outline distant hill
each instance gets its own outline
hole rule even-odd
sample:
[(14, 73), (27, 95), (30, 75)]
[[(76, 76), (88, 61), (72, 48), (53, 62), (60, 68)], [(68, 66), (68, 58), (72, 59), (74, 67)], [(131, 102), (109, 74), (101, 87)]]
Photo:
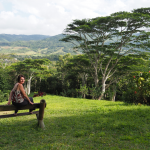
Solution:
[(0, 42), (9, 42), (20, 41), (24, 41), (37, 40), (41, 40), (49, 37), (51, 36), (41, 35), (22, 35), (8, 34), (0, 34)]
[(70, 43), (68, 43), (60, 41), (59, 40), (65, 36), (61, 34), (54, 36), (35, 35), (29, 35), (31, 36), (25, 35), (17, 35), (1, 34), (0, 37), (0, 53), (7, 54), (21, 55), (32, 56), (45, 56), (53, 54), (56, 55), (63, 55), (67, 53), (69, 53), (74, 54), (73, 49), (73, 45)]
[[(13, 56), (17, 56), (22, 59), (22, 57), (27, 58), (32, 56), (37, 57), (46, 57), (50, 55), (55, 55), (53, 56), (59, 55), (63, 55), (67, 53), (76, 54), (73, 50), (73, 44), (60, 41), (58, 41), (64, 37), (65, 36), (61, 34), (54, 36), (36, 35), (16, 35), (4, 34), (0, 34), (0, 53), (3, 54), (12, 54)], [(109, 40), (107, 42), (108, 44), (112, 42), (113, 41)], [(115, 41), (115, 38), (112, 40)], [(143, 51), (142, 48), (141, 51)]]

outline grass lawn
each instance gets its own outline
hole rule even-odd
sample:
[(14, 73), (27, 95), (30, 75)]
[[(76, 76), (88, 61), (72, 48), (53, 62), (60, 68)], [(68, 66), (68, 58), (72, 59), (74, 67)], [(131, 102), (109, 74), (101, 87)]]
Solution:
[(117, 102), (103, 101), (63, 97), (59, 96), (47, 95), (48, 96), (34, 98), (34, 102), (39, 102), (43, 97), (46, 101), (47, 105), (44, 116), (45, 130), (40, 129), (37, 125), (36, 115), (0, 119), (0, 150), (58, 150), (101, 150), (143, 150), (150, 150), (150, 107), (141, 105), (127, 105), (122, 102)]

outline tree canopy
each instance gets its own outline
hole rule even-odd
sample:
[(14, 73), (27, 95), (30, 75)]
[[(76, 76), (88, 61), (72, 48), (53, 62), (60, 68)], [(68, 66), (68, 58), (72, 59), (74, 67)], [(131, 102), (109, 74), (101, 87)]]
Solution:
[[(118, 68), (118, 62), (125, 56), (130, 54), (135, 55), (139, 55), (142, 49), (144, 51), (149, 51), (149, 41), (150, 33), (145, 30), (150, 27), (150, 8), (140, 8), (134, 10), (130, 12), (117, 12), (105, 17), (99, 17), (90, 19), (74, 20), (70, 25), (69, 23), (67, 27), (64, 31), (65, 36), (61, 41), (69, 42), (74, 44), (74, 49), (83, 53), (85, 53), (89, 56), (90, 62), (94, 69), (95, 74), (94, 79), (96, 87), (99, 83), (98, 75), (100, 71), (102, 78), (101, 82), (102, 86), (101, 96), (99, 98), (100, 100), (105, 92), (106, 85), (106, 81), (110, 78), (117, 72)], [(129, 62), (124, 61), (124, 65)]]

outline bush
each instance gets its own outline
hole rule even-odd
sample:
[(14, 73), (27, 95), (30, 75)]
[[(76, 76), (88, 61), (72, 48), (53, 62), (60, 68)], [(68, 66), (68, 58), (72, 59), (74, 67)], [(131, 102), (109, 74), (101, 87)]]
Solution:
[(0, 102), (2, 102), (7, 101), (9, 97), (9, 92), (11, 91), (6, 91), (5, 93), (0, 90)]
[(44, 92), (38, 91), (37, 93), (35, 92), (33, 96), (33, 97), (46, 96), (46, 93)]
[(123, 91), (122, 99), (126, 102), (130, 103), (134, 103), (139, 104), (137, 103), (146, 104), (150, 104), (150, 90), (149, 92), (150, 86), (150, 71), (148, 72), (141, 73), (143, 72), (137, 73), (137, 75), (130, 76), (129, 79), (127, 86), (127, 90)]

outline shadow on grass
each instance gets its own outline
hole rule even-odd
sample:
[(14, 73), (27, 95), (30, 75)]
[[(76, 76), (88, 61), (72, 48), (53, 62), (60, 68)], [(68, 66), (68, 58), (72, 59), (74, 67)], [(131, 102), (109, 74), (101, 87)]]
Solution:
[[(132, 104), (123, 103), (121, 104), (116, 104), (119, 106), (128, 106)], [(116, 106), (115, 102), (114, 101), (114, 105), (113, 104), (109, 105), (108, 105), (107, 104), (102, 106), (106, 106)]]
[(149, 124), (150, 120), (149, 113), (149, 108), (144, 108), (146, 109), (141, 109), (112, 111), (106, 112), (99, 110), (97, 110), (82, 112), (78, 115), (72, 114), (72, 116), (67, 116), (67, 114), (61, 117), (56, 116), (50, 112), (46, 112), (44, 122), (46, 127), (44, 131), (37, 126), (37, 121), (35, 116), (29, 117), (21, 117), (10, 119), (1, 119), (0, 126), (0, 149), (4, 150), (7, 149), (7, 150), (26, 149), (34, 150), (39, 149), (62, 149), (66, 150), (73, 149), (86, 149), (84, 150), (91, 149), (148, 149), (150, 146), (150, 128)]

